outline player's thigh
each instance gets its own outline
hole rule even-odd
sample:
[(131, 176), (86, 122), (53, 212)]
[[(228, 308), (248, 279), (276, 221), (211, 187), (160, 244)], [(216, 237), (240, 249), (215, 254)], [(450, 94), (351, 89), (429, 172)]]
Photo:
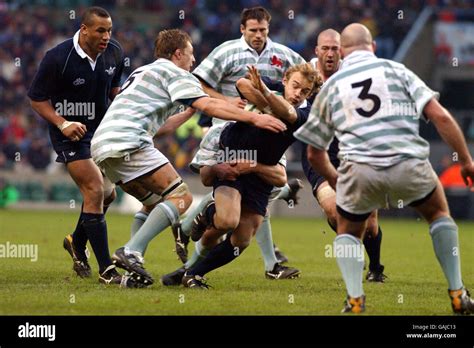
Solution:
[(326, 181), (319, 185), (316, 191), (316, 198), (321, 208), (325, 214), (327, 218), (332, 222), (330, 223), (337, 224), (336, 199), (336, 193), (330, 186), (327, 181)]
[(137, 182), (145, 189), (147, 190), (161, 195), (165, 189), (169, 187), (172, 182), (176, 181), (180, 177), (174, 168), (169, 162), (148, 174), (142, 176), (134, 180)]
[(102, 173), (92, 159), (84, 159), (75, 161), (66, 164), (68, 172), (79, 188), (83, 194), (89, 192), (91, 192), (99, 195), (103, 195), (103, 185), (104, 185)]
[(140, 201), (150, 193), (150, 191), (144, 187), (141, 183), (136, 180), (134, 180), (129, 182), (120, 184), (120, 186), (124, 192), (125, 192), (131, 195), (136, 198)]
[[(145, 175), (136, 179), (142, 186), (153, 194), (160, 195), (162, 199), (171, 202), (177, 209), (180, 214), (184, 213), (192, 203), (192, 195), (187, 186), (170, 163), (167, 163), (148, 175)], [(143, 200), (143, 204), (147, 205), (147, 203)], [(152, 202), (156, 204), (156, 201)]]
[(336, 187), (336, 208), (338, 213), (346, 213), (348, 220), (360, 218), (360, 216), (365, 216), (365, 219), (375, 210), (386, 205), (386, 198), (388, 190), (388, 184), (384, 177), (384, 170), (365, 164), (353, 162), (345, 161), (338, 167), (338, 179)]
[(358, 221), (353, 220), (346, 217), (338, 213), (337, 216), (337, 235), (346, 234), (350, 234), (358, 238), (362, 239), (367, 228), (367, 219)]
[(423, 216), (428, 223), (431, 223), (437, 219), (441, 217), (445, 217), (450, 215), (449, 209), (446, 197), (443, 188), (441, 184), (438, 179), (436, 188), (434, 192), (432, 192), (430, 196), (420, 204), (415, 203), (413, 207), (419, 214)]
[(225, 225), (226, 228), (234, 228), (238, 226), (241, 214), (241, 195), (239, 191), (235, 188), (226, 186), (218, 186), (214, 191), (214, 196), (216, 208), (216, 214), (214, 222), (215, 222), (216, 226), (220, 224)]

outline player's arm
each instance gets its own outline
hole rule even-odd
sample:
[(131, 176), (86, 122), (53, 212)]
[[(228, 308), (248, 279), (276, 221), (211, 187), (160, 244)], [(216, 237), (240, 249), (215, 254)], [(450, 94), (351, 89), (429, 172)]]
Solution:
[[(471, 186), (471, 190), (474, 190), (473, 184), (474, 182), (474, 164), (463, 134), (459, 126), (451, 114), (433, 97), (424, 107), (423, 112), (425, 114), (426, 118), (433, 122), (438, 132), (444, 141), (446, 143), (457, 153), (459, 161), (462, 167), (461, 172), (466, 185)], [(467, 182), (470, 177), (471, 183)]]
[(274, 165), (267, 165), (252, 161), (247, 161), (245, 162), (240, 162), (236, 165), (240, 175), (243, 175), (252, 173), (256, 174), (266, 182), (274, 186), (280, 187), (284, 186), (287, 182), (287, 178), (286, 171), (284, 166), (280, 164)]
[(170, 116), (166, 121), (160, 128), (156, 134), (155, 137), (167, 136), (173, 133), (183, 124), (193, 116), (196, 110), (192, 108), (187, 108), (186, 110), (180, 113)]
[(259, 110), (264, 111), (269, 105), (267, 101), (261, 92), (254, 87), (249, 79), (241, 78), (237, 81), (236, 86), (238, 90), (243, 96), (247, 100), (252, 104), (256, 106)]
[(44, 119), (60, 129), (64, 136), (73, 141), (78, 141), (84, 136), (87, 130), (85, 125), (78, 122), (70, 122), (57, 113), (51, 104), (50, 99), (59, 92), (60, 83), (58, 82), (61, 78), (58, 72), (58, 64), (56, 60), (56, 56), (52, 50), (47, 52), (41, 63), (28, 91), (28, 95), (32, 109), (35, 111)]
[(250, 124), (256, 127), (268, 130), (276, 133), (287, 130), (287, 128), (285, 124), (271, 115), (265, 114), (258, 114), (237, 108), (237, 107), (223, 100), (209, 97), (201, 97), (195, 100), (190, 104), (193, 108), (201, 110), (210, 116), (226, 120), (242, 121)]
[(121, 88), (119, 87), (114, 87), (112, 88), (111, 89), (109, 95), (109, 99), (113, 101), (115, 97), (119, 94)]
[(211, 166), (202, 166), (200, 169), (200, 174), (201, 180), (204, 186), (212, 186), (213, 182), (216, 177), (220, 180), (229, 180), (233, 181), (236, 180), (240, 173), (236, 166), (236, 163), (229, 163), (225, 162), (221, 163)]
[(297, 113), (294, 107), (287, 101), (282, 97), (276, 95), (270, 91), (266, 85), (262, 80), (260, 75), (257, 69), (253, 65), (248, 67), (249, 72), (249, 76), (251, 83), (261, 94), (263, 96), (270, 107), (274, 115), (289, 122), (290, 123), (294, 123), (297, 119)]
[(330, 161), (327, 151), (319, 149), (309, 145), (307, 154), (308, 160), (311, 165), (314, 169), (316, 171), (320, 174), (325, 177), (331, 187), (335, 190), (336, 186), (337, 178), (337, 171)]
[(35, 111), (44, 119), (59, 128), (63, 134), (65, 136), (71, 140), (76, 141), (80, 140), (85, 134), (87, 130), (86, 126), (84, 124), (77, 122), (72, 122), (68, 121), (58, 114), (52, 106), (49, 100), (43, 101), (36, 101), (32, 100), (30, 101), (32, 109)]
[(247, 105), (246, 101), (238, 97), (235, 98), (233, 97), (224, 96), (224, 95), (218, 92), (207, 83), (201, 78), (197, 76), (199, 80), (201, 83), (202, 87), (206, 94), (207, 94), (211, 97), (229, 102), (235, 106), (242, 109)]

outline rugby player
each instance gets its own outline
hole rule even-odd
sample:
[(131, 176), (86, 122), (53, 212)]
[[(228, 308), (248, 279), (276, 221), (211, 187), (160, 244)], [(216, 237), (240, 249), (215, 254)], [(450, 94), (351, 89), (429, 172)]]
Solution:
[(49, 123), (49, 132), (52, 145), (57, 155), (56, 161), (65, 164), (69, 174), (77, 185), (83, 198), (81, 212), (75, 231), (64, 239), (63, 245), (73, 259), (73, 268), (79, 277), (91, 277), (91, 269), (88, 261), (86, 244), (89, 240), (99, 265), (99, 282), (121, 284), (123, 278), (115, 269), (110, 258), (105, 217), (105, 211), (116, 195), (114, 187), (102, 174), (91, 158), (90, 149), (91, 138), (102, 119), (109, 105), (109, 99), (113, 100), (119, 91), (120, 81), (123, 68), (123, 53), (120, 44), (111, 38), (112, 28), (112, 19), (107, 11), (99, 7), (89, 7), (83, 14), (80, 28), (71, 39), (65, 41), (47, 52), (41, 63), (28, 92), (32, 108)]
[[(464, 286), (461, 275), (458, 229), (450, 214), (443, 188), (429, 161), (429, 144), (419, 134), (419, 118), (432, 122), (443, 139), (458, 155), (465, 184), (470, 186), (473, 191), (474, 165), (462, 132), (451, 114), (437, 102), (440, 93), (432, 91), (418, 76), (401, 64), (374, 56), (375, 44), (368, 28), (358, 22), (346, 26), (341, 35), (341, 51), (344, 61), (340, 69), (324, 84), (313, 105), (308, 121), (295, 133), (295, 137), (311, 146), (308, 158), (313, 167), (326, 178), (331, 187), (336, 190), (337, 218), (337, 234), (333, 247), (343, 251), (336, 253), (336, 258), (347, 289), (347, 296), (343, 312), (362, 313), (365, 309), (365, 297), (362, 284), (363, 263), (358, 254), (370, 214), (377, 209), (389, 205), (393, 207), (411, 206), (428, 222), (434, 250), (448, 283), (448, 291), (454, 313), (469, 314), (474, 312), (474, 303)], [(334, 136), (340, 140), (340, 157), (344, 159), (336, 171), (326, 151)], [(412, 106), (412, 110), (394, 107), (399, 104)]]
[(140, 200), (144, 205), (159, 202), (148, 215), (147, 219), (125, 246), (117, 249), (113, 256), (114, 264), (130, 272), (132, 279), (143, 285), (152, 285), (153, 279), (143, 267), (143, 254), (149, 242), (159, 233), (178, 220), (180, 215), (188, 208), (192, 200), (192, 196), (186, 185), (164, 155), (153, 146), (153, 138), (167, 119), (177, 111), (182, 104), (205, 112), (210, 115), (232, 120), (241, 120), (274, 132), (284, 131), (286, 127), (282, 122), (269, 115), (260, 115), (240, 109), (221, 100), (209, 97), (203, 90), (200, 83), (189, 71), (195, 62), (191, 40), (188, 34), (180, 30), (174, 29), (160, 32), (155, 43), (155, 55), (157, 59), (152, 63), (136, 69), (128, 78), (97, 129), (91, 143), (92, 156), (95, 162), (112, 182), (120, 185), (123, 190)]
[[(288, 131), (273, 135), (266, 131), (261, 132), (256, 127), (247, 127), (243, 122), (227, 123), (220, 135), (221, 149), (255, 151), (257, 155), (257, 165), (252, 166), (251, 161), (238, 162), (239, 176), (234, 180), (222, 180), (217, 177), (212, 167), (206, 166), (201, 169), (201, 177), (204, 184), (213, 186), (215, 202), (211, 202), (196, 218), (191, 236), (195, 241), (203, 235), (203, 244), (210, 250), (205, 258), (186, 271), (182, 279), (182, 285), (192, 288), (207, 289), (203, 276), (209, 272), (230, 262), (240, 255), (249, 244), (252, 236), (256, 233), (266, 214), (269, 197), (274, 185), (283, 184), (287, 178), (284, 167), (278, 164), (285, 151), (295, 140), (291, 132), (296, 129), (306, 121), (310, 106), (306, 100), (315, 90), (319, 86), (317, 73), (307, 62), (288, 69), (283, 80), (284, 90), (283, 97), (277, 96), (269, 91), (255, 67), (250, 67), (251, 82), (246, 79), (239, 79), (236, 86), (244, 96), (261, 110), (272, 110), (273, 114), (283, 120), (288, 127)], [(271, 175), (262, 176), (254, 173), (260, 165), (272, 168)], [(218, 244), (219, 237), (231, 230), (230, 234), (224, 241)]]

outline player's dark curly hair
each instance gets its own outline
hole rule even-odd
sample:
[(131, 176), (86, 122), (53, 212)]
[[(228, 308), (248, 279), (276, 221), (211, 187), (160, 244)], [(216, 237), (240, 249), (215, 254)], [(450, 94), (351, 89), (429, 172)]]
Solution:
[(260, 6), (257, 7), (247, 8), (246, 8), (242, 11), (241, 16), (241, 23), (245, 28), (247, 20), (251, 20), (253, 19), (258, 21), (260, 23), (262, 20), (266, 20), (269, 24), (271, 20), (271, 16), (269, 12), (264, 8)]
[(182, 30), (178, 29), (171, 29), (169, 30), (164, 30), (159, 33), (155, 41), (155, 48), (154, 53), (156, 58), (164, 58), (170, 60), (173, 55), (177, 49), (182, 49), (186, 48), (188, 42), (192, 43), (191, 37), (187, 33)]

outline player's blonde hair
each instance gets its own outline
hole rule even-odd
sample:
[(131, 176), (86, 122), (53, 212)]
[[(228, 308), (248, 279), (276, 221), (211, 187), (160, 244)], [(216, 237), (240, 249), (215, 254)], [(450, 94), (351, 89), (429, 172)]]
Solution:
[(298, 72), (308, 81), (312, 84), (312, 88), (310, 96), (319, 91), (323, 83), (323, 79), (318, 72), (312, 65), (311, 63), (304, 63), (297, 65), (295, 65), (286, 70), (284, 78), (288, 81), (293, 73)]
[(177, 49), (182, 49), (186, 48), (188, 42), (192, 43), (191, 36), (190, 38), (189, 34), (179, 29), (171, 29), (169, 30), (164, 30), (159, 33), (155, 41), (155, 49), (154, 53), (156, 58), (163, 58), (171, 60), (171, 58)]

